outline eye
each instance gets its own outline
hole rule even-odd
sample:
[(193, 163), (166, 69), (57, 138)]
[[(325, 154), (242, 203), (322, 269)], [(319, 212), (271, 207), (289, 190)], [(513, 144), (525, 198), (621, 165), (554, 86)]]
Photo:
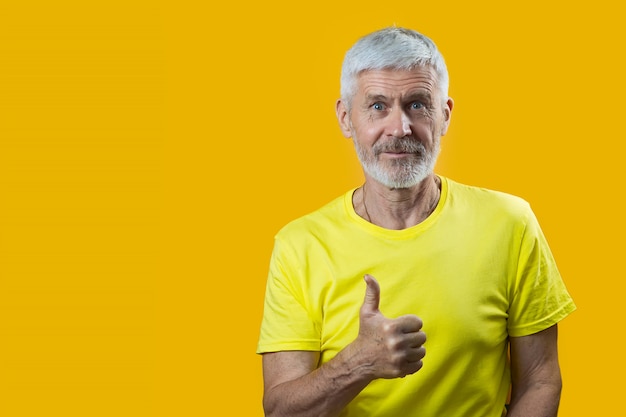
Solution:
[(425, 108), (424, 107), (423, 103), (419, 102), (413, 102), (410, 107), (411, 107), (412, 110), (421, 110), (419, 109)]
[(380, 111), (384, 110), (384, 106), (383, 104), (378, 102), (373, 104), (372, 107), (375, 110)]

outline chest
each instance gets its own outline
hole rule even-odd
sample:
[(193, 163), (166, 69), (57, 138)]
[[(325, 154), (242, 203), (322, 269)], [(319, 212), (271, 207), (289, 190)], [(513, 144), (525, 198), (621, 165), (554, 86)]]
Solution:
[(381, 288), (380, 310), (388, 319), (407, 314), (416, 315), (422, 319), (430, 346), (446, 345), (447, 350), (471, 345), (476, 349), (489, 349), (506, 342), (509, 299), (509, 284), (514, 275), (515, 265), (505, 251), (499, 251), (479, 245), (472, 245), (455, 240), (439, 244), (426, 244), (419, 242), (393, 242), (373, 247), (354, 247), (350, 250), (338, 250), (313, 272), (315, 282), (322, 283), (319, 291), (313, 291), (311, 305), (320, 324), (323, 355), (333, 356), (358, 335), (359, 313), (365, 293), (364, 273), (371, 274), (379, 281)]

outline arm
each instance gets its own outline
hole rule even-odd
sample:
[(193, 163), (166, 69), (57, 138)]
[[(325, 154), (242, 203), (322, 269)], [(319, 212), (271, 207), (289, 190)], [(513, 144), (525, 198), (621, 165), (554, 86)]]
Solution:
[(512, 337), (510, 341), (512, 382), (511, 403), (507, 417), (553, 417), (557, 416), (562, 384), (558, 360), (557, 339), (557, 324), (552, 327), (532, 335), (521, 337)]
[(298, 351), (286, 351), (263, 354), (264, 395), (263, 402), (266, 416), (271, 417), (295, 416), (300, 417), (331, 417), (338, 416), (345, 406), (374, 379), (402, 377), (418, 371), (421, 367), (425, 351), (423, 347), (426, 337), (421, 330), (422, 324), (420, 319), (415, 316), (404, 316), (393, 319), (386, 319), (379, 310), (380, 289), (375, 279), (370, 276), (366, 276), (367, 287), (365, 299), (360, 311), (360, 326), (357, 338), (329, 361), (318, 367), (320, 352)]
[(263, 354), (264, 392), (263, 402), (266, 416), (304, 416), (326, 417), (335, 416), (369, 383), (370, 378), (360, 372), (351, 369), (350, 365), (351, 359), (347, 348), (331, 361), (316, 369), (319, 356), (319, 352), (298, 351), (286, 351)]

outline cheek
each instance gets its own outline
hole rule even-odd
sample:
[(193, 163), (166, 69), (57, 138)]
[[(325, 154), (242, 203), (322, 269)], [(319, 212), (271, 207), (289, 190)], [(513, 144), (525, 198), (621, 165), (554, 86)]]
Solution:
[(431, 118), (422, 118), (421, 120), (413, 125), (413, 131), (416, 137), (422, 140), (427, 142), (432, 141), (434, 135), (440, 130)]
[(371, 124), (361, 124), (360, 126), (353, 130), (353, 137), (355, 134), (358, 138), (360, 143), (367, 144), (374, 144), (381, 135), (381, 129), (376, 126), (370, 123)]

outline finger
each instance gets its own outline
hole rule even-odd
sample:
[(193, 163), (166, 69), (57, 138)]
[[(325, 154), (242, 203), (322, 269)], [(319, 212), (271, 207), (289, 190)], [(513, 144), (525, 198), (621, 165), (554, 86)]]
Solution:
[(420, 331), (423, 325), (422, 320), (418, 317), (414, 315), (405, 315), (396, 318), (395, 320), (397, 324), (397, 329), (403, 333), (412, 333)]
[(424, 345), (427, 339), (426, 335), (425, 333), (420, 331), (421, 332), (414, 333), (412, 338), (411, 338), (409, 342), (409, 346), (412, 348), (416, 348), (420, 347)]
[(406, 360), (406, 362), (411, 363), (418, 362), (425, 358), (426, 353), (426, 349), (422, 346), (421, 347), (413, 349), (407, 353)]
[(396, 339), (396, 347), (400, 349), (416, 349), (423, 346), (426, 342), (426, 334), (420, 330), (419, 332), (407, 333)]
[(373, 276), (367, 274), (363, 277), (366, 283), (366, 290), (364, 302), (362, 308), (363, 312), (376, 312), (379, 310), (380, 296), (380, 287), (377, 281)]
[(413, 361), (409, 362), (409, 361), (406, 362), (404, 367), (403, 368), (403, 375), (402, 377), (413, 374), (420, 370), (423, 366), (423, 362), (420, 358), (420, 360)]

